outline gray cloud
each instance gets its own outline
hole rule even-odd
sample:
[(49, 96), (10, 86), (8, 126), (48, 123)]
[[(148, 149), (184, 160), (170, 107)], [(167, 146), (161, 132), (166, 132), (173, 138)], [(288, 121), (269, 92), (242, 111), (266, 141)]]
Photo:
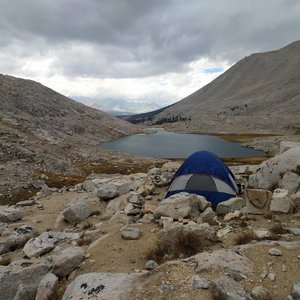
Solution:
[[(186, 72), (191, 61), (207, 56), (212, 59), (227, 60), (232, 63), (249, 54), (278, 48), (298, 39), (300, 35), (300, 2), (296, 0), (254, 0), (250, 1), (230, 0), (203, 0), (199, 1), (167, 0), (163, 1), (157, 0), (50, 0), (0, 0), (0, 52), (5, 53), (6, 61), (14, 60), (13, 69), (20, 68), (26, 58), (34, 56), (48, 56), (53, 58), (51, 70), (69, 76), (87, 76), (103, 78), (147, 77), (172, 72)], [(9, 64), (1, 62), (0, 67), (8, 73)]]

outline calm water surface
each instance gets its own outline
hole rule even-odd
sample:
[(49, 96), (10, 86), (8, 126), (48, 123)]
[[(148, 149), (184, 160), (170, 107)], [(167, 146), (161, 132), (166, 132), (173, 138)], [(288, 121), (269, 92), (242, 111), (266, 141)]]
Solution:
[(195, 134), (183, 134), (166, 131), (162, 129), (157, 132), (149, 134), (138, 134), (124, 137), (117, 140), (107, 142), (100, 145), (101, 148), (134, 154), (136, 154), (158, 158), (185, 158), (197, 151), (204, 150), (210, 151), (221, 157), (232, 157), (255, 156), (265, 156), (263, 152), (243, 147), (239, 143), (229, 142), (215, 136)]

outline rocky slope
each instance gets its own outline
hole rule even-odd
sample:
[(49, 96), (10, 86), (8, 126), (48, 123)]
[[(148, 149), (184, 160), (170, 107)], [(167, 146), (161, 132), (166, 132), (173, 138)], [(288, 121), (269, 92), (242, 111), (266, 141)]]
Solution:
[(153, 168), (146, 173), (123, 175), (94, 174), (70, 190), (44, 187), (43, 191), (28, 201), (19, 202), (16, 206), (0, 206), (0, 299), (52, 299), (136, 299), (233, 299), (250, 300), (269, 299), (276, 300), (287, 299), (296, 300), (300, 298), (300, 279), (299, 275), (300, 253), (300, 170), (299, 144), (282, 143), (279, 155), (258, 165), (232, 166), (232, 170), (243, 189), (243, 194), (222, 203), (213, 211), (204, 197), (180, 193), (169, 199), (162, 200), (166, 190), (166, 185), (179, 165), (179, 162), (167, 162), (160, 168)]
[(0, 160), (1, 164), (0, 171), (0, 199), (6, 199), (12, 195), (10, 189), (18, 190), (22, 187), (29, 188), (34, 171), (38, 176), (40, 172), (63, 173), (82, 175), (84, 167), (88, 165), (91, 160), (100, 162), (100, 157), (105, 158), (97, 149), (96, 145), (104, 141), (137, 132), (138, 127), (102, 112), (74, 101), (36, 82), (3, 75), (0, 75)]
[(299, 134), (300, 126), (300, 40), (281, 49), (264, 53), (256, 53), (244, 58), (209, 84), (173, 105), (156, 113), (154, 118), (151, 114), (152, 121), (147, 123), (162, 124), (175, 128), (181, 128), (186, 131), (213, 132), (225, 131), (230, 132), (257, 132), (262, 131), (275, 133), (290, 132)]

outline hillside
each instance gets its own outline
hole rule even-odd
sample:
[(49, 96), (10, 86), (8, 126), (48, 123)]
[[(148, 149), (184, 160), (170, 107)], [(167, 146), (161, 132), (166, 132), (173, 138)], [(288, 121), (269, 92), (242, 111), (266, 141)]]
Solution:
[[(168, 123), (183, 120), (185, 130), (211, 131), (225, 131), (229, 132), (263, 130), (271, 132), (279, 132), (286, 131), (299, 132), (300, 126), (300, 40), (281, 49), (264, 53), (253, 54), (241, 60), (209, 84), (173, 105), (164, 109), (152, 118), (152, 124)], [(181, 124), (174, 124), (175, 129)]]
[(82, 175), (85, 167), (91, 162), (104, 157), (95, 146), (102, 142), (137, 132), (138, 127), (93, 108), (86, 106), (68, 98), (36, 82), (17, 78), (10, 76), (0, 75), (0, 160), (1, 164), (0, 171), (0, 200), (12, 196), (11, 190), (18, 190), (25, 187), (27, 193), (34, 173), (38, 177), (40, 172), (63, 173), (70, 173)]

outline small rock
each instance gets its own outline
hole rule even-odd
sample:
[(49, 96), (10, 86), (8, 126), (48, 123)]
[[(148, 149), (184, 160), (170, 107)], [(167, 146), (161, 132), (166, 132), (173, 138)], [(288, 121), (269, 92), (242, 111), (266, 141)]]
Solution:
[(269, 280), (274, 281), (275, 281), (276, 277), (276, 274), (274, 272), (270, 272), (267, 277)]
[(251, 296), (252, 296), (254, 300), (271, 300), (271, 296), (269, 291), (265, 288), (262, 286), (257, 286), (253, 288), (251, 292)]
[(148, 261), (147, 261), (144, 268), (147, 270), (153, 270), (157, 268), (158, 266), (158, 265), (154, 260), (150, 260)]
[(202, 278), (199, 276), (198, 275), (194, 275), (192, 278), (192, 287), (196, 289), (208, 289), (209, 285), (208, 281), (204, 278)]
[(239, 210), (235, 210), (237, 211), (227, 213), (224, 217), (224, 221), (228, 221), (236, 219), (239, 219), (241, 216), (242, 215), (240, 211)]
[(27, 206), (32, 206), (36, 203), (35, 202), (34, 200), (23, 200), (25, 201), (21, 201), (17, 202), (15, 206), (20, 207), (18, 206), (22, 207)]
[(162, 281), (160, 285), (160, 291), (165, 292), (170, 292), (175, 290), (174, 284), (173, 286), (170, 282), (164, 281)]
[(142, 233), (141, 229), (134, 227), (126, 227), (121, 230), (121, 235), (123, 239), (128, 240), (136, 240), (140, 238), (142, 234)]
[(231, 228), (226, 226), (226, 227), (217, 231), (217, 236), (218, 238), (225, 237), (226, 237), (227, 234), (231, 232)]
[(281, 256), (282, 254), (280, 250), (276, 248), (270, 248), (268, 253), (270, 254), (268, 255), (275, 256)]
[(284, 264), (283, 264), (281, 269), (282, 269), (283, 272), (286, 272), (287, 270), (287, 266)]
[(300, 300), (300, 282), (296, 282), (298, 283), (294, 283), (291, 294), (293, 298), (293, 300)]
[(300, 236), (300, 228), (293, 228), (291, 227), (287, 229), (289, 233), (290, 233), (296, 236)]
[(250, 299), (249, 295), (247, 294), (242, 285), (238, 283), (229, 277), (225, 276), (224, 277), (218, 278), (212, 281), (211, 287), (212, 287), (213, 294), (216, 299), (238, 300), (243, 300)]

